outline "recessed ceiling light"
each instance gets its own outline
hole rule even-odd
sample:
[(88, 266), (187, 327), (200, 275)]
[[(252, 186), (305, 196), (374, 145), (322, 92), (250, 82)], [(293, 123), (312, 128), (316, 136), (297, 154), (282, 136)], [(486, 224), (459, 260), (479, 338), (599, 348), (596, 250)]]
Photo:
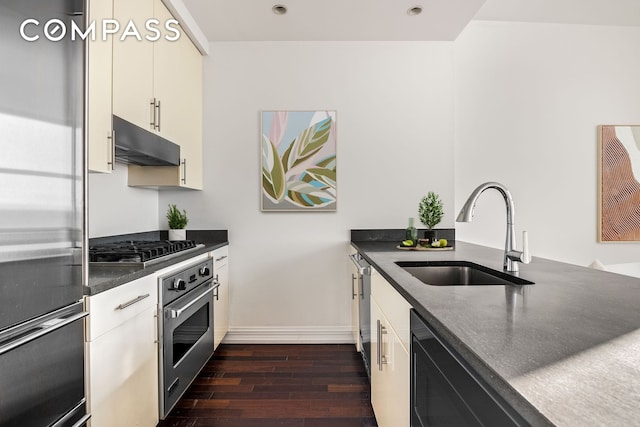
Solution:
[(272, 8), (273, 13), (277, 15), (283, 15), (287, 13), (287, 7), (283, 5), (279, 4), (275, 5)]
[(421, 14), (423, 9), (422, 10), (422, 6), (415, 6), (407, 10), (407, 14), (410, 16), (415, 16)]

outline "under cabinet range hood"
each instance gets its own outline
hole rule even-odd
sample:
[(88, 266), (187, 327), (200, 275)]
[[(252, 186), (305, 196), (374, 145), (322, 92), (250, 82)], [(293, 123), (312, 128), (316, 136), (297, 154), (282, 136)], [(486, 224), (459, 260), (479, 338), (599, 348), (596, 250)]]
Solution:
[(180, 146), (156, 134), (146, 130), (123, 119), (113, 114), (113, 127), (115, 134), (115, 159), (123, 163), (132, 164), (143, 166), (178, 166), (180, 163)]

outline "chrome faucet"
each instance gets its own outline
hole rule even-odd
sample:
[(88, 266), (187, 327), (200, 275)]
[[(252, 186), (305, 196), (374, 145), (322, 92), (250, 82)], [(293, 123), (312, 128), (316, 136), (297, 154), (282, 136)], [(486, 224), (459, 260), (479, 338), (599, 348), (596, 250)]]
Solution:
[(494, 189), (500, 192), (504, 199), (506, 204), (507, 222), (505, 249), (503, 265), (504, 270), (510, 272), (518, 272), (518, 261), (527, 264), (531, 262), (528, 246), (528, 236), (526, 231), (523, 231), (523, 251), (517, 251), (516, 246), (514, 212), (514, 204), (511, 194), (505, 186), (496, 182), (486, 182), (477, 187), (471, 194), (460, 211), (456, 220), (458, 222), (472, 222), (474, 211), (477, 200), (482, 193), (488, 189)]

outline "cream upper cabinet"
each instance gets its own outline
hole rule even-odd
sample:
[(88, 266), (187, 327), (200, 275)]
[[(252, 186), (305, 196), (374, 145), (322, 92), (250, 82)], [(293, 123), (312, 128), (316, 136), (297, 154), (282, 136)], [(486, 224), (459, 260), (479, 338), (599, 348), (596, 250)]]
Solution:
[[(96, 38), (88, 43), (87, 68), (88, 78), (87, 82), (88, 100), (87, 108), (88, 120), (87, 124), (88, 140), (88, 171), (108, 173), (114, 169), (114, 151), (112, 129), (112, 65), (113, 43), (112, 37), (104, 41), (101, 36)], [(111, 19), (113, 15), (113, 0), (89, 0), (88, 5), (88, 22), (96, 22), (96, 26), (105, 19)]]
[(229, 325), (229, 297), (230, 285), (229, 287), (228, 245), (214, 251), (212, 255), (214, 262), (214, 278), (220, 284), (214, 292), (214, 350), (217, 348), (228, 331)]
[(372, 404), (379, 427), (409, 427), (410, 423), (410, 331), (409, 316), (411, 305), (376, 271), (372, 269), (371, 310), (372, 351), (371, 378), (371, 396)]
[[(203, 175), (202, 148), (202, 93), (203, 85), (202, 56), (181, 27), (175, 26), (180, 32), (180, 37), (173, 42), (163, 37), (153, 43), (153, 93), (152, 100), (155, 110), (151, 111), (151, 121), (155, 123), (153, 131), (170, 141), (180, 145), (180, 165), (176, 167), (144, 167), (129, 165), (129, 186), (180, 187), (194, 189), (202, 189)], [(161, 0), (154, 0), (154, 16), (162, 25), (173, 17)]]
[[(154, 5), (153, 0), (113, 0), (113, 16), (120, 26), (120, 30), (117, 35), (113, 35), (113, 114), (118, 116), (147, 130), (152, 130), (153, 96), (153, 65), (154, 43), (144, 38), (145, 22), (154, 17)], [(123, 41), (121, 36), (125, 31), (131, 20), (140, 33), (142, 40), (138, 40), (135, 36), (127, 36)]]

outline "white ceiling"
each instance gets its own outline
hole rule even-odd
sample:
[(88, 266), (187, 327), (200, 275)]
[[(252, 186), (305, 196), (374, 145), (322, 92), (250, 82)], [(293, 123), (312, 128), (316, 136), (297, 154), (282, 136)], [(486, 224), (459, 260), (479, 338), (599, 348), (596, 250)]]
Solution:
[(557, 23), (595, 25), (640, 26), (640, 0), (488, 0), (473, 19), (488, 20)]
[[(640, 26), (640, 0), (485, 0), (408, 0), (182, 0), (209, 41), (365, 41), (454, 40), (471, 19), (511, 21), (607, 25)], [(277, 4), (285, 5), (289, 11), (284, 15), (275, 15), (270, 8)], [(423, 6), (423, 12), (416, 16), (409, 16), (406, 10), (417, 5)]]

